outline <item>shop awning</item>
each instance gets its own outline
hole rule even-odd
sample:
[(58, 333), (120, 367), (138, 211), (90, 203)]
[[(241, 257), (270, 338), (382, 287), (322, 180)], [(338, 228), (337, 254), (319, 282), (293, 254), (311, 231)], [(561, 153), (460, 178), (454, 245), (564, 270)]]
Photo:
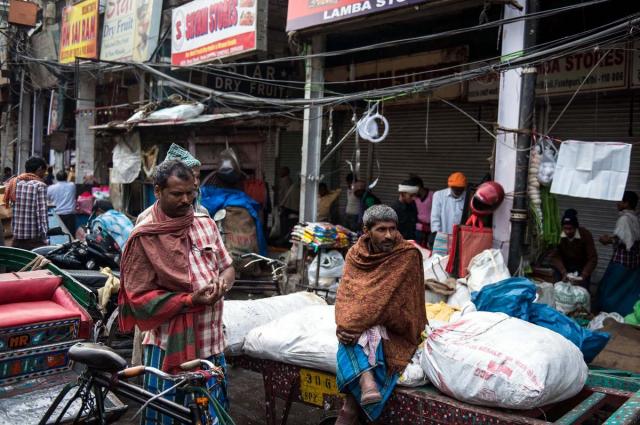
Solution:
[(128, 130), (132, 128), (141, 127), (167, 126), (182, 125), (189, 125), (202, 124), (229, 119), (248, 118), (254, 118), (258, 116), (261, 111), (249, 111), (247, 112), (242, 112), (215, 114), (204, 114), (194, 118), (183, 120), (149, 121), (124, 122), (110, 123), (101, 125), (97, 125), (89, 127), (92, 130), (98, 130), (105, 131), (114, 130), (112, 131)]

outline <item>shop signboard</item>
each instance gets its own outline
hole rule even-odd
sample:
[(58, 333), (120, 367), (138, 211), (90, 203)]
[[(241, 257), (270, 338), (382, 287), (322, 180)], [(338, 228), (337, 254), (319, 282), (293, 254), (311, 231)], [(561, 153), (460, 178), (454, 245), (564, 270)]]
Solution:
[(172, 39), (171, 64), (175, 67), (191, 65), (265, 49), (266, 22), (257, 0), (195, 0), (172, 10)]
[(100, 56), (101, 60), (114, 61), (123, 61), (144, 62), (148, 60), (156, 48), (158, 40), (162, 5), (162, 0), (108, 0), (106, 6), (103, 29)]
[[(342, 92), (351, 92), (372, 90), (386, 87), (412, 84), (422, 80), (445, 74), (449, 71), (441, 71), (441, 69), (463, 64), (467, 62), (469, 57), (469, 49), (468, 45), (463, 45), (444, 49), (440, 49), (400, 56), (356, 63), (351, 70), (349, 66), (343, 66), (328, 68), (325, 72), (325, 83), (327, 89)], [(459, 98), (463, 93), (464, 84), (453, 84), (435, 89), (434, 96), (450, 99)]]
[(295, 96), (304, 97), (304, 91), (301, 83), (296, 89), (290, 85), (283, 84), (278, 80), (289, 81), (297, 81), (290, 66), (275, 65), (236, 65), (225, 68), (221, 70), (211, 70), (208, 74), (208, 86), (220, 91), (243, 93), (258, 97), (277, 98), (285, 98)]
[(98, 15), (98, 10), (99, 0), (86, 0), (72, 6), (65, 7), (62, 14), (62, 22), (60, 36), (60, 42), (59, 63), (69, 63), (74, 62), (76, 58), (82, 58), (93, 59), (97, 57)]
[(323, 25), (348, 19), (423, 3), (429, 0), (289, 0), (288, 5), (288, 12), (286, 30), (289, 31), (298, 30), (320, 25)]
[[(548, 61), (538, 67), (536, 92), (538, 96), (549, 95), (562, 95), (573, 94), (586, 78), (586, 82), (582, 85), (581, 92), (616, 90), (626, 88), (628, 79), (627, 56), (624, 49), (613, 49), (602, 59), (607, 50), (603, 49), (577, 53)], [(491, 73), (483, 77), (470, 81), (468, 85), (468, 101), (477, 101), (494, 100), (498, 98), (500, 77), (498, 73)], [(589, 75), (591, 71), (601, 58), (602, 60), (596, 69)]]

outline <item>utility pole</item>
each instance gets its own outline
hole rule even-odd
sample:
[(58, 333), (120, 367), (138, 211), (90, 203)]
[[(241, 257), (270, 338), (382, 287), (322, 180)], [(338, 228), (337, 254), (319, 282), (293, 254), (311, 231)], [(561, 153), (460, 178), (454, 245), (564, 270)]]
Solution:
[[(532, 125), (535, 106), (535, 91), (537, 72), (534, 66), (506, 71), (501, 74), (499, 100), (498, 123), (501, 128), (510, 129), (519, 129), (518, 133), (507, 131), (498, 133), (497, 138), (495, 165), (495, 180), (503, 185), (506, 193), (513, 193), (513, 203), (505, 201), (494, 215), (494, 237), (507, 260), (509, 269), (512, 273), (516, 271), (521, 261), (528, 217), (527, 198), (527, 178)], [(535, 46), (537, 38), (537, 20), (519, 21), (503, 26), (502, 55), (504, 61), (521, 55), (523, 50)], [(505, 5), (504, 18), (514, 18), (539, 11), (539, 0), (527, 0), (522, 12), (509, 5)]]
[[(300, 201), (300, 222), (316, 221), (318, 181), (320, 174), (322, 135), (322, 118), (323, 110), (322, 106), (307, 106), (304, 110), (302, 156), (300, 187), (301, 192)], [(306, 68), (305, 99), (315, 99), (323, 97), (324, 87), (324, 59), (316, 57), (306, 59)], [(325, 39), (323, 35), (315, 35), (312, 40), (310, 53), (319, 53), (324, 51), (325, 45)]]

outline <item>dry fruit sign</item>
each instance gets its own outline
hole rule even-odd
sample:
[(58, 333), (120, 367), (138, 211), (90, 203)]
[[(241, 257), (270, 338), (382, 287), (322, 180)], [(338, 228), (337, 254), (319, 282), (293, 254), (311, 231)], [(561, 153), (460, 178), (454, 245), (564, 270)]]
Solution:
[(288, 14), (287, 18), (286, 31), (298, 30), (320, 25), (324, 25), (339, 21), (408, 6), (423, 3), (429, 0), (288, 0)]
[(172, 10), (172, 43), (171, 60), (172, 66), (182, 66), (191, 65), (240, 54), (257, 49), (256, 48), (257, 10), (257, 0), (196, 0)]
[(157, 47), (162, 5), (162, 0), (107, 0), (100, 53), (101, 60), (144, 62), (148, 60)]
[(73, 6), (69, 6), (64, 8), (62, 16), (62, 22), (60, 40), (60, 46), (59, 63), (69, 63), (75, 61), (76, 58), (97, 58), (98, 16), (98, 0), (86, 0)]

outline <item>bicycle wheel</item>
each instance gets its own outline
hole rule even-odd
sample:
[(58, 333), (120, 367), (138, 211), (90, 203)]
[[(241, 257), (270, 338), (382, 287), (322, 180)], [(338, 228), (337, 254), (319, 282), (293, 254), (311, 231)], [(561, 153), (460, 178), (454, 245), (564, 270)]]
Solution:
[[(108, 424), (115, 423), (123, 415), (128, 406), (122, 404), (115, 396), (107, 394), (107, 390), (103, 389), (96, 385), (92, 385), (91, 381), (80, 377), (78, 382), (66, 386), (57, 397), (39, 422), (39, 425), (98, 424)], [(117, 403), (112, 402), (114, 397), (117, 401)], [(105, 404), (105, 400), (110, 400), (106, 403)]]

